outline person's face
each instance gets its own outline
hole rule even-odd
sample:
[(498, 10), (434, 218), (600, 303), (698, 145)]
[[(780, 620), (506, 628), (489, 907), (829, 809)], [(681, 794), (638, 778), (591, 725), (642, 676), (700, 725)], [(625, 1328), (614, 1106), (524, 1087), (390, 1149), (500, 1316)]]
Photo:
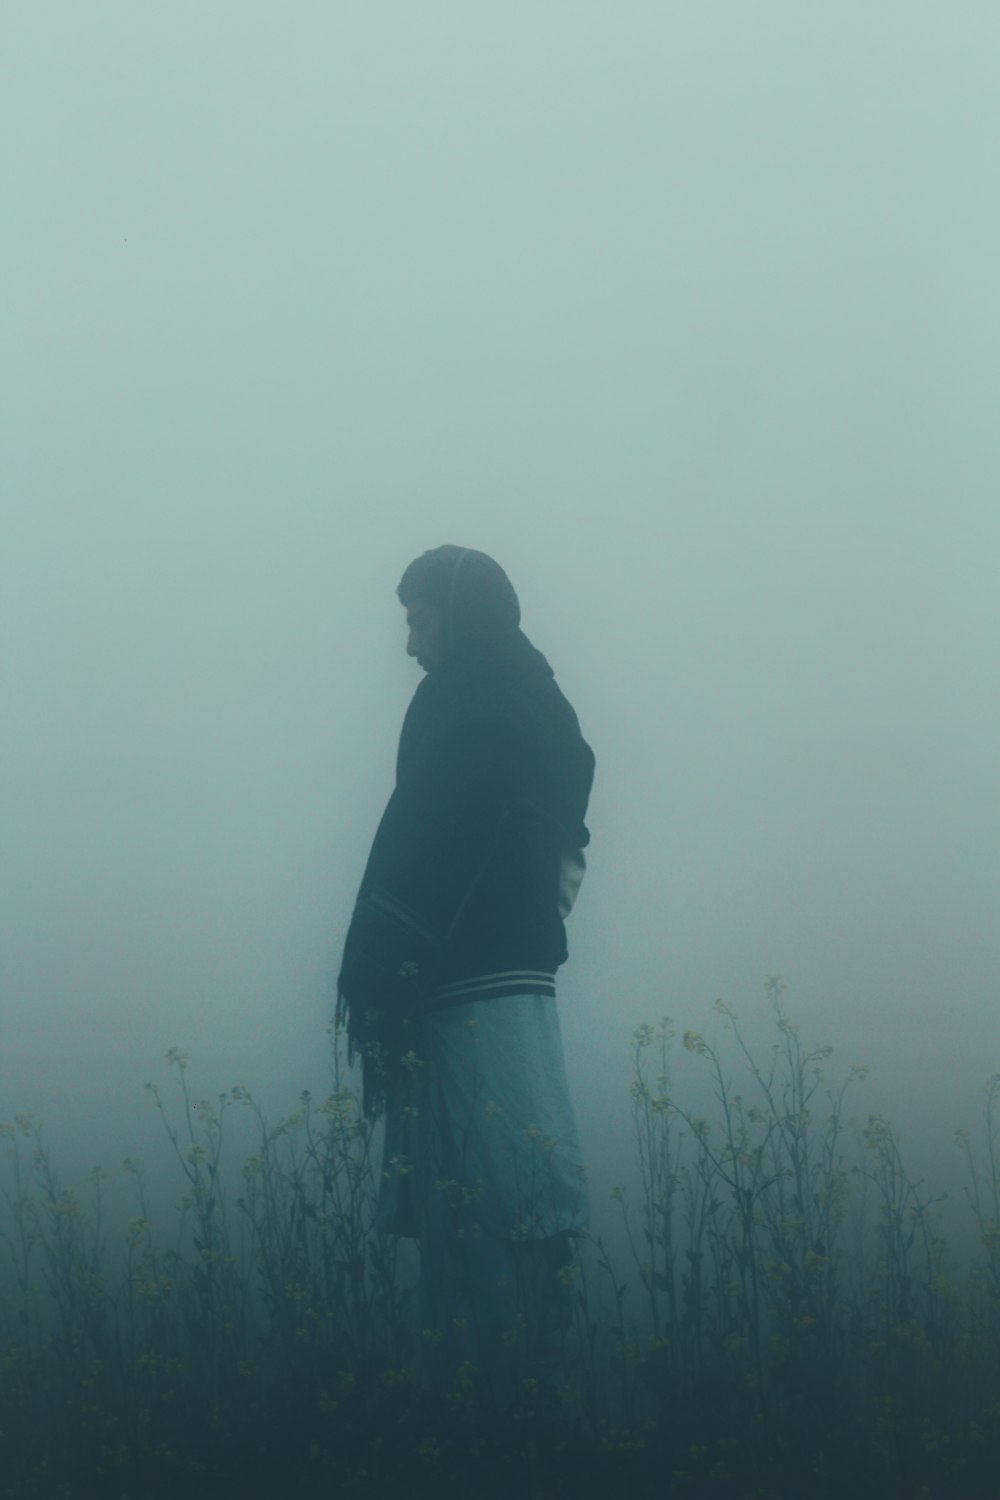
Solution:
[(432, 671), (444, 658), (444, 621), (442, 609), (424, 601), (416, 601), (407, 608), (406, 615), (408, 629), (407, 654), (415, 658), (424, 671)]

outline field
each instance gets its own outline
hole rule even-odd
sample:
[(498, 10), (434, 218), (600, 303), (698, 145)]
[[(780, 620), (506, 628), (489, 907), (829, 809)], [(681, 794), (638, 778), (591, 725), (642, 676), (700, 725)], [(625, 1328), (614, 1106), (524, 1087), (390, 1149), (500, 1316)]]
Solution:
[[(526, 1363), (513, 1406), (500, 1416), (482, 1400), (482, 1371), (441, 1358), (443, 1331), (419, 1326), (409, 1250), (374, 1227), (380, 1160), (378, 1130), (365, 1119), (333, 1033), (334, 1087), (323, 1101), (304, 1094), (292, 1114), (272, 1125), (245, 1088), (201, 1101), (182, 1053), (170, 1053), (171, 1086), (151, 1088), (176, 1164), (179, 1210), (159, 1223), (139, 1164), (124, 1161), (135, 1208), (122, 1222), (107, 1214), (104, 1172), (76, 1190), (59, 1179), (56, 1150), (37, 1120), (22, 1114), (0, 1128), (0, 1492), (4, 1500), (142, 1500), (309, 1495), (510, 1497), (595, 1496), (638, 1486), (657, 1495), (775, 1500), (986, 1500), (997, 1495), (1000, 1470), (1000, 1075), (987, 1081), (974, 1130), (957, 1137), (972, 1255), (950, 1251), (939, 1222), (940, 1204), (908, 1170), (904, 1142), (879, 1114), (853, 1115), (857, 1067), (838, 1077), (829, 1047), (804, 1043), (775, 980), (768, 985), (774, 1037), (762, 1057), (747, 1044), (737, 1016), (722, 1005), (724, 1047), (663, 1021), (636, 1030), (631, 1096), (634, 1184), (613, 1193), (623, 1251), (585, 1237), (564, 1279), (574, 1306), (562, 1384), (547, 1390)], [(693, 1114), (670, 1081), (678, 1045), (705, 1067), (714, 1102), (711, 1116)], [(256, 1149), (235, 1164), (226, 1155), (237, 1115), (255, 1131)], [(524, 1322), (501, 1332), (506, 1358), (516, 1360)]]

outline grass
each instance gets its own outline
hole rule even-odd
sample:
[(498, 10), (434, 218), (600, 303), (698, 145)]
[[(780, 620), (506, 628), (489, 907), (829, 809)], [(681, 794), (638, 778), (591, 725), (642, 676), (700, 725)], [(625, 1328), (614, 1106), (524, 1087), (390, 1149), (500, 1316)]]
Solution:
[[(762, 1057), (749, 1045), (737, 1014), (720, 1003), (722, 1042), (662, 1022), (635, 1031), (631, 1105), (634, 1170), (630, 1187), (613, 1191), (624, 1251), (614, 1255), (599, 1238), (586, 1239), (566, 1276), (575, 1304), (567, 1380), (553, 1408), (530, 1379), (504, 1421), (485, 1416), (468, 1362), (429, 1383), (425, 1353), (443, 1331), (420, 1328), (412, 1293), (412, 1256), (376, 1225), (380, 1144), (332, 1035), (332, 1090), (271, 1125), (248, 1089), (196, 1098), (184, 1054), (170, 1052), (171, 1087), (149, 1086), (172, 1150), (181, 1197), (171, 1222), (156, 1223), (141, 1167), (125, 1159), (134, 1212), (120, 1223), (105, 1210), (105, 1173), (95, 1171), (80, 1193), (62, 1184), (39, 1122), (21, 1114), (0, 1130), (0, 1495), (4, 1500), (294, 1495), (300, 1491), (394, 1497), (594, 1495), (634, 1484), (664, 1495), (813, 1500), (844, 1496), (942, 1500), (994, 1497), (1000, 1464), (1000, 1075), (987, 1082), (981, 1125), (959, 1134), (975, 1255), (958, 1267), (940, 1228), (940, 1203), (911, 1172), (894, 1126), (878, 1114), (851, 1116), (863, 1069), (835, 1077), (830, 1047), (804, 1044), (776, 980), (768, 983), (774, 1038)], [(696, 1115), (672, 1083), (677, 1045), (705, 1068), (712, 1112)], [(227, 1160), (234, 1112), (256, 1140), (242, 1165)]]

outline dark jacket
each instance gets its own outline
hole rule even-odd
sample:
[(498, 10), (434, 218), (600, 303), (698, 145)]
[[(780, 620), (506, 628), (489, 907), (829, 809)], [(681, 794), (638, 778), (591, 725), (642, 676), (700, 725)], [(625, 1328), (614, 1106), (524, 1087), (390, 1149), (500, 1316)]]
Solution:
[(421, 683), (407, 712), (399, 745), (396, 786), (377, 831), (346, 941), (338, 991), (353, 1045), (384, 1070), (393, 1062), (385, 1053), (400, 1044), (399, 1025), (408, 1015), (439, 1004), (527, 991), (554, 992), (554, 973), (567, 956), (565, 928), (560, 913), (560, 881), (565, 860), (590, 841), (584, 822), (595, 760), (546, 660), (516, 626), (459, 643)]

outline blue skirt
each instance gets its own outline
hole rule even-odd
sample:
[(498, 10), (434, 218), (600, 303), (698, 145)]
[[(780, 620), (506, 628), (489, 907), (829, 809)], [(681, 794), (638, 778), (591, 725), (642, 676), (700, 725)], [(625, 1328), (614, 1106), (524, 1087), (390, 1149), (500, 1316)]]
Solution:
[(426, 1015), (411, 1027), (412, 1051), (407, 1057), (410, 1088), (390, 1109), (386, 1123), (378, 1226), (386, 1232), (424, 1239), (428, 1229), (453, 1216), (460, 1205), (464, 1221), (497, 1238), (517, 1242), (577, 1232), (588, 1223), (588, 1201), (575, 1121), (569, 1095), (555, 998), (524, 994), (467, 1003)]
[(558, 1391), (566, 1382), (567, 1338), (573, 1310), (572, 1239), (588, 1222), (588, 1201), (554, 998), (533, 993), (464, 1004), (423, 1017), (412, 1029), (413, 1049), (406, 1059), (409, 1088), (390, 1110), (386, 1125), (378, 1227), (389, 1233), (416, 1237), (420, 1251), (420, 1330), (431, 1382), (448, 1389), (469, 1391), (492, 1412), (508, 1412), (527, 1392)]

